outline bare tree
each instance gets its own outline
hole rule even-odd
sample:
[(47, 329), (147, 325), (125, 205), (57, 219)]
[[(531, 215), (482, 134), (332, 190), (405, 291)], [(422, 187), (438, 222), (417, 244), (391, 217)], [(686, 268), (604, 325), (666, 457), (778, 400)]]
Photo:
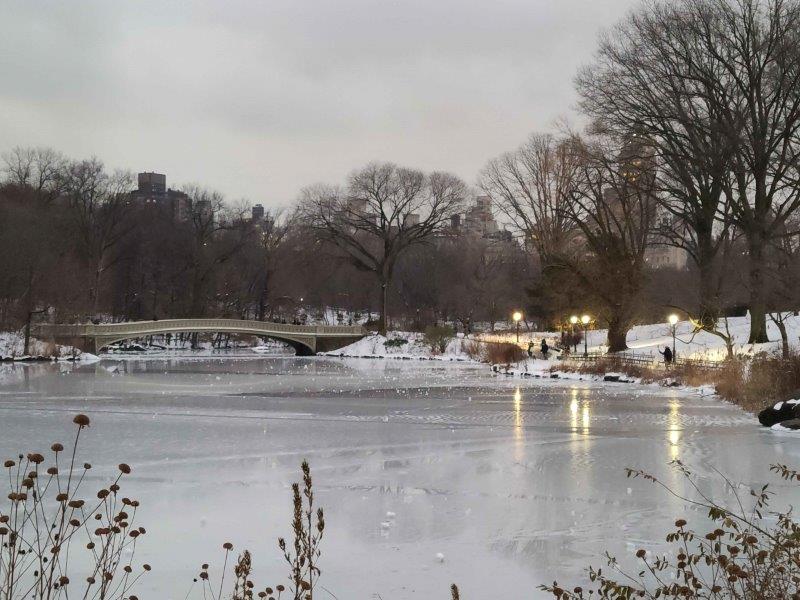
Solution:
[(410, 247), (430, 241), (449, 221), (450, 217), (459, 210), (465, 193), (465, 187), (462, 181), (450, 174), (435, 172), (429, 175), (389, 163), (373, 163), (351, 174), (346, 189), (327, 186), (317, 186), (303, 191), (297, 214), (300, 225), (309, 229), (317, 238), (333, 245), (356, 267), (374, 274), (380, 287), (381, 309), (379, 328), (384, 334), (388, 325), (388, 290), (398, 258)]
[(553, 256), (560, 254), (569, 243), (574, 240), (576, 228), (564, 209), (577, 167), (575, 163), (575, 153), (570, 150), (568, 140), (559, 140), (548, 134), (533, 134), (522, 146), (489, 162), (480, 175), (480, 182), (482, 189), (495, 200), (497, 206), (511, 222), (516, 230), (522, 233), (537, 252), (542, 263), (547, 265)]
[(29, 148), (15, 147), (9, 152), (3, 154), (2, 158), (5, 166), (2, 170), (5, 174), (6, 183), (31, 190), (37, 200), (51, 202), (61, 194), (67, 180), (66, 173), (68, 162), (62, 154), (50, 148)]
[(213, 282), (220, 266), (234, 259), (254, 234), (245, 219), (243, 208), (236, 209), (226, 207), (221, 193), (195, 185), (187, 185), (182, 189), (192, 200), (192, 208), (189, 224), (189, 243), (184, 246), (184, 261), (190, 275), (188, 314), (193, 317), (205, 316), (210, 299), (216, 291)]
[(280, 254), (281, 249), (291, 225), (285, 220), (284, 216), (280, 210), (275, 209), (267, 212), (259, 223), (252, 224), (256, 229), (256, 234), (259, 263), (258, 276), (255, 283), (258, 298), (256, 315), (258, 319), (263, 321), (266, 317), (268, 304), (273, 285), (274, 275), (279, 266)]
[(731, 200), (731, 212), (734, 223), (747, 239), (749, 259), (750, 312), (751, 316), (750, 343), (767, 342), (766, 321), (768, 294), (766, 251), (775, 238), (787, 234), (785, 226), (788, 220), (800, 207), (800, 187), (798, 178), (800, 163), (800, 93), (800, 2), (792, 0), (707, 0), (701, 3), (684, 2), (685, 9), (693, 12), (692, 26), (697, 28), (704, 43), (696, 71), (707, 83), (707, 101), (713, 104), (734, 148), (732, 155), (732, 177), (726, 192)]
[(582, 70), (576, 80), (583, 111), (593, 119), (595, 128), (622, 136), (637, 132), (647, 140), (658, 162), (654, 183), (661, 205), (673, 218), (661, 228), (661, 235), (671, 243), (685, 250), (697, 266), (701, 325), (713, 331), (720, 312), (720, 296), (723, 276), (717, 258), (731, 238), (730, 202), (726, 192), (732, 179), (731, 169), (734, 146), (731, 142), (728, 127), (721, 113), (716, 92), (717, 83), (710, 72), (704, 73), (705, 65), (714, 61), (703, 48), (706, 44), (702, 29), (694, 22), (708, 18), (709, 2), (682, 2), (674, 3), (648, 2), (632, 13), (602, 39), (594, 62)]
[(579, 165), (569, 193), (569, 201), (563, 204), (565, 213), (580, 231), (582, 243), (563, 253), (560, 260), (576, 274), (588, 293), (595, 298), (601, 311), (600, 317), (608, 324), (608, 345), (611, 352), (627, 349), (626, 336), (639, 311), (645, 279), (645, 252), (650, 242), (653, 222), (656, 211), (652, 157), (641, 140), (630, 138), (620, 141), (600, 137), (588, 143), (573, 141), (572, 147)]
[(93, 274), (89, 292), (89, 310), (94, 315), (98, 314), (103, 274), (121, 259), (121, 254), (117, 252), (122, 240), (133, 230), (133, 223), (128, 217), (130, 212), (129, 193), (132, 188), (132, 177), (130, 173), (120, 171), (110, 174), (106, 172), (102, 163), (96, 159), (73, 162), (67, 170), (65, 191), (82, 256), (88, 261)]

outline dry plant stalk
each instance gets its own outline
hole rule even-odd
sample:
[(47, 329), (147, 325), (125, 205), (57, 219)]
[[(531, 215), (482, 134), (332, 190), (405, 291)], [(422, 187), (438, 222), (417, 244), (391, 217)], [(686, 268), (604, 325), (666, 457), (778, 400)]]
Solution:
[[(303, 461), (301, 468), (303, 476), (302, 488), (298, 482), (292, 485), (293, 514), (292, 525), (292, 540), (288, 544), (285, 538), (279, 538), (278, 545), (289, 568), (289, 587), (286, 599), (297, 600), (313, 600), (313, 593), (321, 572), (317, 562), (321, 555), (320, 546), (325, 526), (323, 508), (314, 509), (314, 497), (312, 476), (307, 461)], [(232, 600), (253, 600), (255, 585), (250, 577), (252, 569), (252, 557), (247, 549), (238, 558), (234, 571), (234, 582)], [(204, 599), (223, 600), (224, 582), (228, 561), (233, 550), (233, 543), (227, 542), (222, 546), (225, 551), (219, 584), (213, 584), (209, 564), (203, 564), (199, 576)], [(280, 584), (273, 587), (268, 586), (254, 595), (260, 598), (271, 600), (280, 600), (287, 587)]]
[[(134, 523), (139, 502), (120, 496), (120, 480), (132, 471), (127, 464), (119, 464), (119, 472), (110, 485), (97, 491), (94, 499), (87, 499), (84, 481), (91, 464), (76, 465), (76, 455), (81, 432), (91, 423), (87, 415), (76, 415), (73, 420), (77, 429), (71, 452), (64, 461), (64, 445), (57, 443), (52, 444), (53, 465), (45, 468), (45, 456), (35, 452), (5, 461), (10, 489), (7, 508), (0, 510), (0, 600), (34, 599), (47, 600), (72, 596), (87, 599), (137, 599), (130, 592), (135, 583), (151, 567), (145, 563), (134, 574), (133, 559), (138, 538), (146, 533), (144, 527), (135, 527)], [(84, 570), (86, 576), (79, 582), (73, 573)]]
[[(689, 469), (679, 461), (673, 461), (672, 465), (684, 478), (697, 497), (691, 498), (676, 491), (650, 474), (640, 470), (626, 469), (628, 477), (640, 477), (651, 482), (691, 507), (706, 511), (713, 525), (705, 531), (694, 531), (682, 517), (675, 521), (674, 528), (667, 533), (666, 540), (673, 552), (657, 555), (640, 548), (634, 555), (641, 566), (635, 574), (622, 569), (616, 558), (606, 553), (609, 572), (589, 567), (589, 580), (596, 589), (587, 591), (578, 585), (570, 591), (556, 582), (540, 588), (551, 593), (557, 600), (579, 600), (591, 597), (609, 598), (613, 600), (647, 599), (732, 600), (800, 599), (800, 526), (794, 520), (791, 512), (767, 513), (771, 494), (767, 485), (749, 492), (753, 503), (747, 508), (735, 485), (726, 477), (720, 475), (734, 496), (733, 508), (723, 507), (711, 500), (695, 482)], [(783, 465), (773, 465), (769, 468), (788, 481), (800, 481), (800, 474)]]

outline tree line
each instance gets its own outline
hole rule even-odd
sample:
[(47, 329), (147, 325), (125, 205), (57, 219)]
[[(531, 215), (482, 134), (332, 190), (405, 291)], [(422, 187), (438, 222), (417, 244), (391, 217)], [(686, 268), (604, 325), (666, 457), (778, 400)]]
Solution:
[[(286, 209), (266, 209), (264, 216), (254, 216), (246, 202), (227, 202), (221, 194), (194, 184), (181, 187), (193, 202), (184, 218), (178, 218), (168, 203), (140, 203), (130, 194), (136, 187), (130, 172), (109, 172), (98, 159), (70, 160), (52, 149), (18, 148), (3, 154), (3, 178), (0, 187), (0, 329), (15, 329), (36, 318), (70, 323), (92, 320), (133, 320), (212, 316), (293, 322), (310, 317), (342, 324), (372, 320), (376, 327), (384, 327), (389, 304), (397, 322), (407, 327), (422, 327), (433, 322), (456, 321), (468, 328), (477, 320), (503, 320), (508, 311), (524, 302), (525, 290), (513, 284), (528, 277), (524, 252), (506, 244), (501, 251), (487, 240), (448, 234), (446, 228), (467, 187), (455, 177), (444, 174), (428, 174), (387, 164), (371, 164), (355, 172), (334, 201), (349, 206), (382, 202), (391, 215), (361, 223), (365, 229), (349, 240), (333, 228), (325, 229), (326, 216), (339, 221), (345, 213), (313, 211), (314, 199), (323, 197), (324, 186), (306, 189), (297, 204)], [(385, 232), (380, 245), (372, 238)], [(408, 214), (422, 215), (416, 223)]]
[[(302, 190), (295, 204), (254, 219), (245, 203), (226, 203), (221, 194), (193, 184), (182, 189), (194, 203), (181, 220), (168, 207), (131, 202), (132, 175), (108, 171), (98, 159), (71, 160), (52, 150), (18, 148), (4, 154), (0, 206), (0, 327), (9, 328), (38, 317), (66, 321), (91, 318), (136, 319), (215, 316), (293, 320), (309, 315), (337, 322), (369, 319), (381, 331), (391, 324), (413, 328), (444, 321), (470, 330), (476, 322), (505, 321), (512, 310), (522, 308), (531, 326), (555, 328), (573, 314), (587, 313), (607, 329), (610, 350), (624, 350), (627, 331), (637, 322), (664, 319), (667, 310), (682, 310), (700, 328), (731, 341), (719, 318), (751, 311), (750, 342), (765, 342), (767, 317), (784, 330), (781, 314), (797, 307), (800, 142), (800, 0), (647, 0), (602, 37), (594, 58), (575, 78), (585, 129), (533, 134), (522, 146), (489, 161), (472, 188), (453, 174), (421, 171), (379, 161), (354, 170), (342, 185), (315, 185)], [(488, 194), (512, 237), (466, 233), (461, 218), (477, 194)], [(654, 268), (652, 257), (656, 248), (678, 248), (689, 261), (685, 268)]]

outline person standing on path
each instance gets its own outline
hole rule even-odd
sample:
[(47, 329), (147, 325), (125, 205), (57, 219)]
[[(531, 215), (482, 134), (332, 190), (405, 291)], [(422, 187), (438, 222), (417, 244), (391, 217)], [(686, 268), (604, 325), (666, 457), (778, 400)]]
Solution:
[(674, 357), (671, 349), (667, 346), (662, 353), (659, 349), (659, 353), (663, 355), (664, 359), (665, 365), (668, 366), (673, 363)]

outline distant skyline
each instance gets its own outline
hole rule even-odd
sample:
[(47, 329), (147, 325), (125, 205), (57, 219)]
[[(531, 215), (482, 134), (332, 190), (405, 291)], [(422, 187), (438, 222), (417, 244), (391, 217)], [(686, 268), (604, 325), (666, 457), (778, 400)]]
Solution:
[(600, 30), (616, 23), (636, 2), (632, 0), (504, 0), (489, 3), (430, 0), (316, 2), (291, 0), (209, 2), (108, 1), (57, 3), (34, 0), (5, 0), (0, 29), (0, 152), (16, 146), (50, 146), (73, 158), (99, 157), (111, 168), (165, 172), (169, 187), (195, 182), (223, 192), (227, 199), (274, 206), (292, 203), (302, 187), (319, 182), (341, 183), (350, 171), (372, 160), (392, 161), (410, 167), (454, 172), (471, 185), (488, 159), (519, 146), (532, 131), (549, 131), (558, 118), (574, 119), (573, 77), (578, 67), (591, 59)]

